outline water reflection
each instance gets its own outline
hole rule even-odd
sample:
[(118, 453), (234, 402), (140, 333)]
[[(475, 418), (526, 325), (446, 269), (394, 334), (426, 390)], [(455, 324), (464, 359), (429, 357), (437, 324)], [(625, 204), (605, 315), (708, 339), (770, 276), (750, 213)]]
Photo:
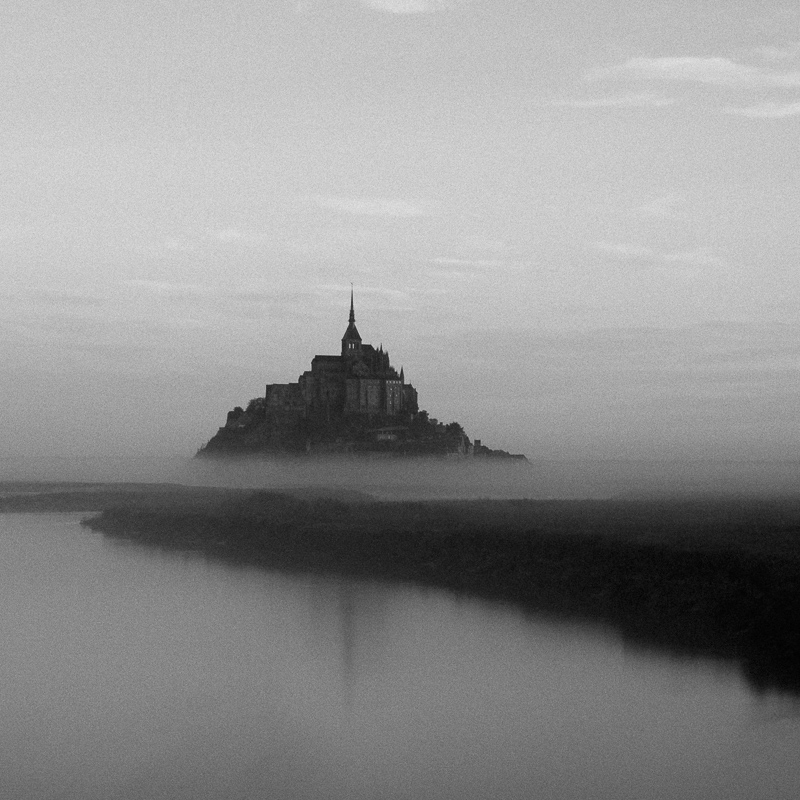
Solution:
[(201, 558), (128, 546), (85, 532), (67, 515), (0, 516), (1, 678), (0, 797), (87, 800), (114, 798), (454, 798), (764, 798), (791, 797), (800, 782), (798, 704), (777, 695), (754, 696), (735, 672), (712, 662), (676, 661), (633, 652), (620, 635), (532, 618), (513, 608), (476, 602), (417, 588), (273, 574), (209, 563)]

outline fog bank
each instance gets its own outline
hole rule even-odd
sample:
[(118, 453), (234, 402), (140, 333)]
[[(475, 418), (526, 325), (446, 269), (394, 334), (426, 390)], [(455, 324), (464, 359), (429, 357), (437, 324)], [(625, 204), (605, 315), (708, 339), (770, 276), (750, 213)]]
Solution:
[(783, 495), (800, 493), (800, 461), (713, 461), (533, 460), (527, 463), (495, 461), (452, 461), (428, 459), (395, 460), (338, 458), (302, 459), (203, 460), (177, 457), (169, 459), (116, 458), (0, 459), (0, 481), (67, 481), (174, 483), (190, 485), (273, 489), (324, 486), (364, 492), (380, 499), (447, 498), (561, 498), (652, 497), (699, 494), (734, 494)]

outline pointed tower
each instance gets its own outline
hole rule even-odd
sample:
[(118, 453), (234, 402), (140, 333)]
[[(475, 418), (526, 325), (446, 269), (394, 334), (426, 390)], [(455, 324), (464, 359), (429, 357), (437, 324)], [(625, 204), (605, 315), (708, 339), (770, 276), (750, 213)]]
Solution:
[(354, 306), (353, 297), (353, 290), (351, 286), (351, 301), (348, 327), (342, 339), (342, 357), (354, 357), (360, 354), (362, 341), (355, 324)]

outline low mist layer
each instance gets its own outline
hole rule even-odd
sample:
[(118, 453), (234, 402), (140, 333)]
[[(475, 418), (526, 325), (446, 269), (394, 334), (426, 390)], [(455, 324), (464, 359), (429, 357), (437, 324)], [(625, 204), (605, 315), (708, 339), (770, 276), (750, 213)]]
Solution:
[(800, 493), (800, 461), (611, 461), (595, 460), (549, 461), (534, 459), (525, 464), (483, 460), (404, 459), (398, 460), (335, 458), (197, 460), (186, 458), (162, 459), (12, 459), (0, 460), (0, 481), (68, 481), (178, 483), (185, 485), (277, 489), (315, 487), (365, 492), (379, 499), (451, 498), (464, 499), (498, 498), (567, 499), (625, 497), (667, 497), (702, 494), (791, 495)]

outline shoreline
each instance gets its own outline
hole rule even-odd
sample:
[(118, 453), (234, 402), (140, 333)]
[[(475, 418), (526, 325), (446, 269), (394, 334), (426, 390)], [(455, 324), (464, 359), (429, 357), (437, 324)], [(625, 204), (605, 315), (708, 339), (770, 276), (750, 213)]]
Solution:
[(627, 645), (687, 657), (711, 658), (735, 663), (753, 689), (800, 693), (800, 498), (704, 497), (645, 500), (458, 500), (384, 501), (356, 491), (305, 486), (291, 493), (162, 484), (32, 483), (0, 484), (0, 512), (81, 511), (95, 515), (81, 520), (84, 526), (103, 535), (161, 549), (196, 552), (219, 562), (294, 573), (311, 573), (394, 582), (409, 582), (484, 600), (511, 603), (528, 613), (601, 625), (617, 631)]
[(687, 656), (734, 661), (754, 689), (800, 693), (800, 501), (711, 500), (673, 501), (452, 501), (345, 503), (328, 498), (306, 501), (280, 493), (252, 492), (225, 497), (200, 509), (187, 498), (157, 503), (130, 502), (107, 508), (82, 524), (105, 535), (172, 550), (190, 550), (223, 562), (291, 572), (308, 572), (394, 582), (410, 582), (485, 600), (511, 603), (530, 613), (599, 624), (617, 630), (627, 644)]

